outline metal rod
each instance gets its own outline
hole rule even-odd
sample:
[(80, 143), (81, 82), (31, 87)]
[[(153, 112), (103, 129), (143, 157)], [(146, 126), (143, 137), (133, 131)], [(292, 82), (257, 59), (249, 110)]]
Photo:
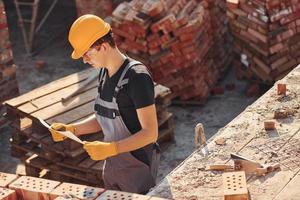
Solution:
[(38, 6), (39, 0), (35, 0), (34, 3), (34, 4), (32, 8), (33, 12), (32, 10), (32, 22), (30, 28), (29, 43), (29, 51), (31, 52), (33, 44), (33, 42), (35, 31), (35, 27), (36, 21), (38, 10)]
[(36, 34), (40, 29), (48, 17), (49, 15), (52, 11), (56, 4), (58, 0), (54, 0), (46, 14), (45, 14), (43, 18), (37, 27), (35, 31)]
[(19, 26), (20, 26), (23, 37), (25, 48), (26, 52), (29, 53), (30, 53), (30, 52), (28, 44), (27, 34), (25, 29), (22, 15), (20, 10), (18, 1), (16, 0), (14, 0), (14, 3), (15, 5), (18, 18)]

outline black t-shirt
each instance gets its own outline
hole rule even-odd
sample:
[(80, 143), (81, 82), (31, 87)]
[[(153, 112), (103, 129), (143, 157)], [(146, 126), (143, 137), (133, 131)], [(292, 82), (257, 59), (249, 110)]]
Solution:
[[(136, 109), (142, 108), (150, 105), (154, 104), (154, 85), (151, 77), (145, 65), (135, 65), (128, 70), (124, 78), (128, 78), (129, 79), (128, 83), (120, 90), (117, 96), (117, 101), (119, 108), (119, 110), (125, 124), (131, 133), (133, 134), (141, 130), (141, 126), (138, 119)], [(109, 77), (107, 72), (106, 77), (101, 94), (101, 98), (106, 101), (112, 101), (114, 90), (123, 71), (130, 59), (126, 59), (117, 72), (113, 76)]]
[[(124, 78), (128, 78), (129, 79), (128, 83), (118, 92), (117, 98), (117, 102), (119, 107), (119, 111), (122, 118), (129, 131), (133, 134), (141, 130), (141, 126), (139, 122), (137, 114), (136, 109), (142, 108), (153, 104), (155, 103), (154, 96), (154, 84), (152, 78), (147, 69), (145, 65), (135, 65), (128, 70)], [(108, 101), (112, 101), (113, 95), (115, 88), (124, 69), (131, 59), (127, 58), (116, 73), (109, 77), (106, 70), (106, 78), (104, 83), (102, 92), (100, 94), (102, 100)], [(131, 152), (136, 158), (144, 162), (144, 163), (149, 164), (149, 160), (145, 160), (145, 152), (141, 149)]]

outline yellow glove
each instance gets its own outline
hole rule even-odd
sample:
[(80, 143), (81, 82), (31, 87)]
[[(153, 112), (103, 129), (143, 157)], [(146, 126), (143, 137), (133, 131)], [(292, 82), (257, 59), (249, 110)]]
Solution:
[(109, 157), (114, 156), (118, 154), (117, 147), (116, 143), (114, 142), (110, 143), (97, 141), (90, 142), (86, 142), (85, 140), (83, 148), (87, 151), (92, 160), (104, 160)]
[(67, 125), (62, 123), (54, 123), (51, 125), (51, 129), (48, 130), (51, 132), (52, 137), (55, 142), (59, 142), (64, 140), (65, 138), (66, 140), (66, 137), (58, 133), (57, 131), (69, 131), (73, 133), (74, 135), (75, 131), (75, 127), (71, 124)]

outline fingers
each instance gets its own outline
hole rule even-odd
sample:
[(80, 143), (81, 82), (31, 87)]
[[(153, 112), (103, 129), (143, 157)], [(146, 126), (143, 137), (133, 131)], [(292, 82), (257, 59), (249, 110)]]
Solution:
[(84, 141), (84, 143), (83, 147), (87, 152), (92, 160), (103, 160), (107, 158), (104, 155), (103, 157), (103, 153), (100, 152), (102, 152), (101, 149), (102, 142), (97, 141), (91, 142)]
[(64, 124), (60, 123), (53, 123), (51, 126), (52, 129), (56, 130), (65, 131), (66, 129)]
[(57, 142), (63, 141), (65, 138), (64, 136), (58, 133), (54, 130), (50, 129), (51, 134), (54, 141)]

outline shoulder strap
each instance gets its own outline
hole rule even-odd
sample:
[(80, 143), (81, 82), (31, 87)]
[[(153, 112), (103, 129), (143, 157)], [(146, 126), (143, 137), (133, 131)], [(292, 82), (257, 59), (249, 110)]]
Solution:
[(115, 86), (115, 90), (113, 98), (113, 102), (116, 102), (116, 97), (119, 91), (124, 85), (128, 84), (129, 79), (128, 78), (124, 79), (124, 78), (126, 74), (130, 68), (136, 65), (144, 65), (141, 62), (137, 61), (133, 60), (135, 61), (132, 61), (127, 64), (120, 77), (116, 87)]
[(105, 80), (106, 72), (105, 68), (100, 68), (99, 76), (98, 81), (99, 81), (98, 92), (100, 92), (103, 88), (103, 84)]

